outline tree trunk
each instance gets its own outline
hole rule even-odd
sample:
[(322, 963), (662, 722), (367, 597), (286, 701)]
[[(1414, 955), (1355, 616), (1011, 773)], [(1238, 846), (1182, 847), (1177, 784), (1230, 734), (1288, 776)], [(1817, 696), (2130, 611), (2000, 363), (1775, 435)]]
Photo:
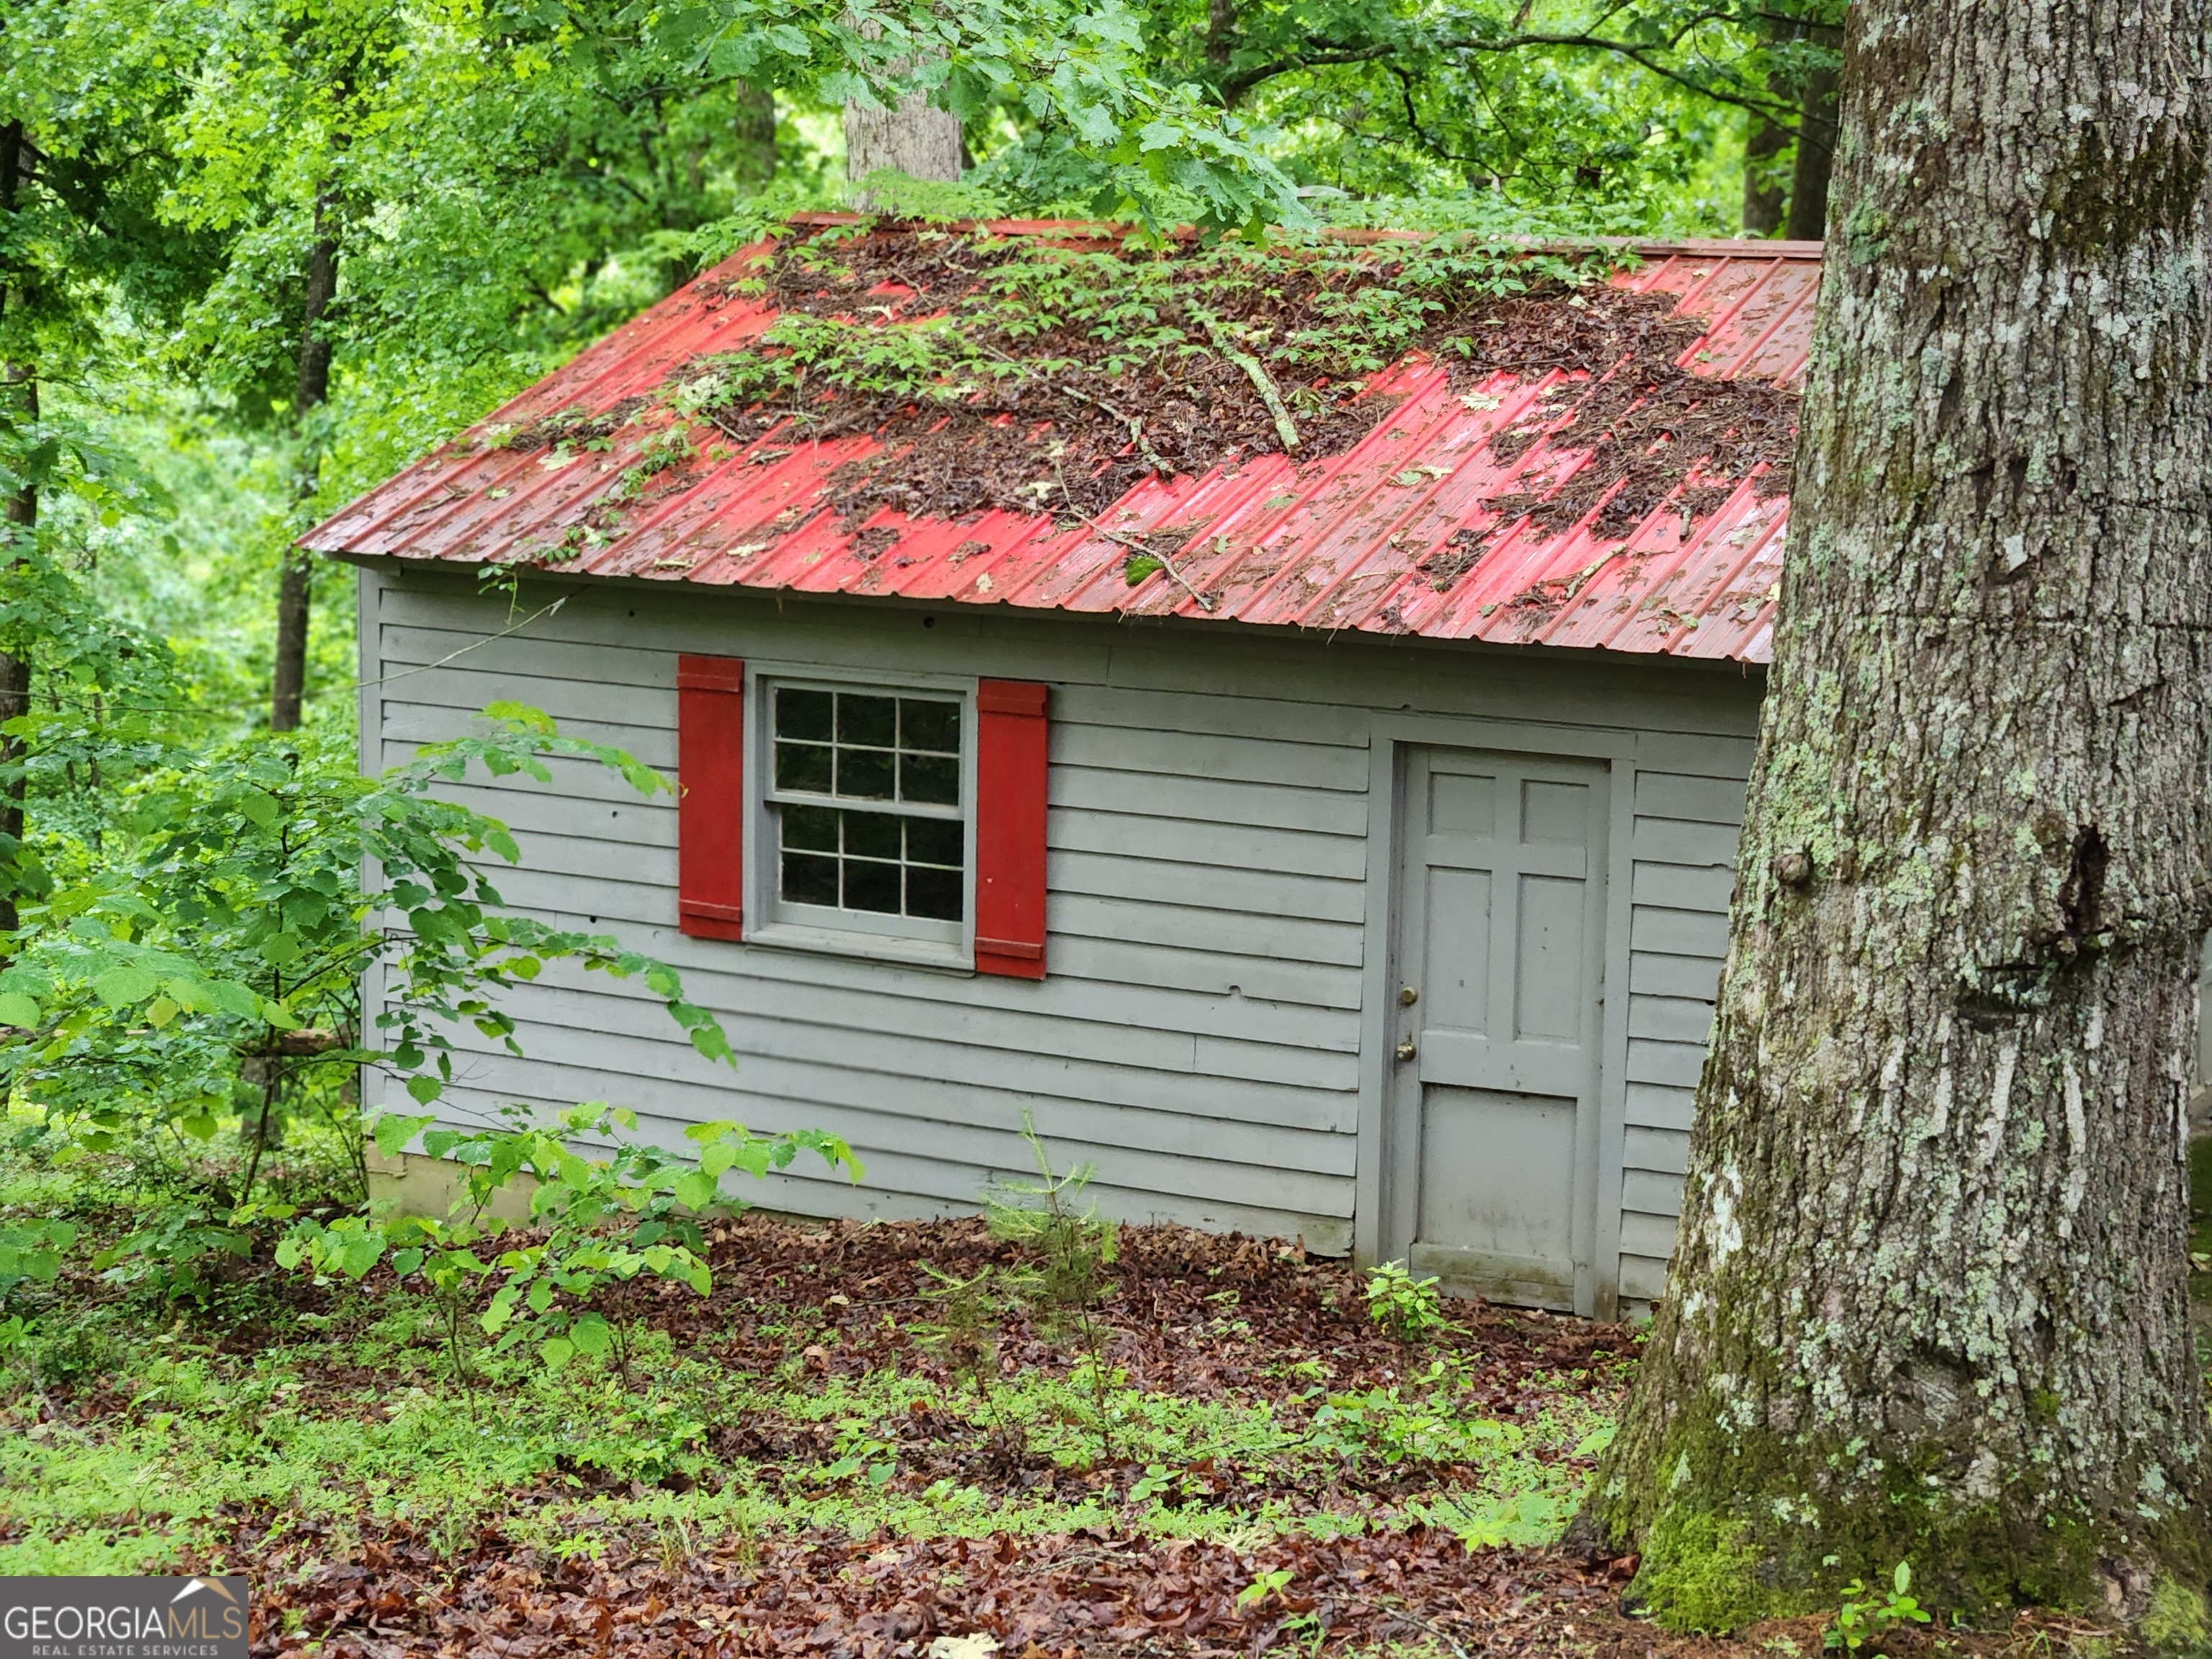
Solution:
[(763, 189), (774, 181), (777, 163), (775, 143), (776, 106), (773, 90), (740, 86), (736, 94), (734, 136), (739, 147), (738, 170), (739, 179), (750, 191)]
[[(1790, 240), (1814, 240), (1824, 238), (1838, 131), (1839, 73), (1836, 69), (1814, 70), (1808, 76), (1801, 99), (1784, 237)], [(1812, 39), (1832, 50), (1840, 44), (1840, 31), (1830, 26), (1810, 26)]]
[[(1237, 0), (1208, 0), (1206, 27), (1204, 40), (1205, 60), (1217, 80), (1228, 70), (1236, 43), (1237, 29)], [(1225, 100), (1232, 105), (1235, 100), (1231, 98)]]
[[(295, 383), (294, 416), (301, 429), (303, 451), (297, 495), (302, 504), (313, 500), (319, 486), (319, 449), (307, 429), (309, 415), (327, 399), (332, 345), (319, 325), (335, 292), (337, 247), (329, 226), (331, 204), (326, 198), (317, 204), (317, 238), (310, 248), (305, 272), (303, 322)], [(272, 678), (271, 730), (281, 732), (296, 730), (301, 722), (312, 605), (312, 555), (288, 545), (282, 556), (279, 571), (275, 658)]]
[(1741, 220), (1745, 235), (1771, 238), (1784, 222), (1788, 191), (1772, 178), (1771, 163), (1790, 140), (1790, 130), (1754, 113), (1746, 147)]
[[(848, 180), (860, 185), (875, 172), (890, 169), (924, 181), (958, 182), (963, 166), (963, 133), (960, 118), (931, 106), (925, 95), (917, 94), (903, 98), (893, 110), (884, 110), (848, 100), (843, 116)], [(854, 203), (865, 209), (873, 204), (866, 190), (854, 191)]]
[(2120, 1609), (2173, 1643), (2203, 1613), (2208, 1412), (2188, 1322), (2185, 1115), (2197, 944), (2212, 915), (2212, 325), (2208, 314), (2212, 0), (1856, 0), (1848, 27), (1838, 235), (1822, 282), (1776, 640), (1712, 1045), (1700, 1085), (1678, 1247), (1629, 1409), (1577, 1532), (1642, 1556), (1635, 1591), (1671, 1624), (1716, 1627), (1836, 1601), (1841, 1582), (1911, 1562), (1923, 1600), (1970, 1610), (2025, 1602)]
[[(25, 781), (15, 769), (22, 764), (25, 751), (21, 738), (0, 732), (0, 765), (12, 775), (0, 789), (0, 839), (11, 858), (25, 834)], [(34, 365), (9, 361), (0, 364), (0, 397), (9, 404), (4, 419), (27, 430), (39, 418), (38, 380)], [(17, 211), (26, 157), (25, 131), (20, 120), (0, 126), (0, 212), (12, 216)], [(40, 506), (36, 480), (26, 476), (0, 506), (0, 521), (8, 526), (9, 559), (15, 557), (12, 544), (35, 533)], [(30, 665), (27, 659), (0, 651), (0, 723), (20, 717), (29, 710)], [(0, 933), (12, 934), (20, 924), (12, 876), (0, 883)], [(0, 318), (22, 299), (3, 282), (0, 282)]]
[[(25, 780), (18, 770), (26, 757), (22, 738), (0, 731), (0, 763), (10, 775), (0, 793), (0, 862), (10, 862), (26, 832)], [(31, 674), (29, 660), (11, 653), (0, 652), (0, 725), (29, 713)], [(27, 366), (9, 363), (0, 367), (0, 386), (14, 408), (10, 413), (27, 424), (35, 423), (39, 416), (38, 382)], [(35, 532), (40, 505), (36, 483), (26, 479), (6, 500), (0, 512), (12, 535), (28, 536)], [(12, 934), (20, 925), (12, 872), (0, 885), (0, 933)], [(4, 147), (0, 147), (0, 163), (6, 159)]]

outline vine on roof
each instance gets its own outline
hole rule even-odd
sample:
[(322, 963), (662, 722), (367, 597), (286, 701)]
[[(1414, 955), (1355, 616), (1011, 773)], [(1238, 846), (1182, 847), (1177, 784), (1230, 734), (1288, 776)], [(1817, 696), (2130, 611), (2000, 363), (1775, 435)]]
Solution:
[[(696, 360), (673, 374), (654, 398), (582, 421), (560, 416), (497, 439), (505, 447), (605, 447), (621, 423), (647, 421), (699, 434), (696, 449), (659, 434), (599, 511), (599, 535), (662, 473), (774, 438), (766, 448), (866, 433), (882, 447), (830, 475), (829, 504), (852, 527), (886, 507), (912, 517), (966, 520), (994, 508), (1087, 522), (1128, 546), (1131, 580), (1163, 568), (1181, 538), (1121, 537), (1100, 515), (1146, 477), (1195, 476), (1273, 451), (1304, 463), (1345, 451), (1388, 418), (1397, 400), (1370, 380), (1410, 352), (1428, 355), (1473, 409), (1495, 405), (1473, 389), (1501, 369), (1527, 380), (1555, 369), (1596, 381), (1568, 411), (1538, 408), (1491, 439), (1493, 452), (1514, 459), (1564, 416), (1590, 459), (1558, 490), (1490, 504), (1555, 529), (1596, 509), (1599, 534), (1624, 536), (1670, 495), (1697, 513), (1763, 463), (1762, 495), (1786, 489), (1797, 396), (1771, 384), (1694, 375), (1678, 364), (1703, 325), (1674, 313), (1672, 296), (1641, 295), (1604, 283), (1619, 262), (1610, 251), (1540, 252), (1455, 235), (1386, 243), (1151, 249), (1093, 234), (1000, 236), (865, 222), (787, 234), (720, 289), (775, 308), (777, 320), (744, 349)], [(1686, 460), (1699, 458), (1705, 476), (1685, 481)]]

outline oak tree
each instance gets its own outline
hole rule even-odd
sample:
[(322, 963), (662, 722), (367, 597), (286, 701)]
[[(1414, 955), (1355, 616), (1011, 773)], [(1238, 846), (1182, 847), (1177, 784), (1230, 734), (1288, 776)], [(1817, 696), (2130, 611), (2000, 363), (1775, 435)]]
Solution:
[(1856, 0), (1845, 42), (1842, 130), (1778, 628), (1714, 1036), (1700, 1085), (1678, 1249), (1630, 1408), (1583, 1524), (1616, 1548), (1641, 1548), (1638, 1593), (1677, 1625), (1728, 1625), (1832, 1598), (1841, 1582), (1911, 1562), (1927, 1600), (1967, 1608), (2039, 1602), (2123, 1610), (2169, 1643), (2203, 1638), (2208, 1411), (2187, 1310), (2185, 1092), (2198, 945), (2212, 914), (2212, 4), (2204, 0)]

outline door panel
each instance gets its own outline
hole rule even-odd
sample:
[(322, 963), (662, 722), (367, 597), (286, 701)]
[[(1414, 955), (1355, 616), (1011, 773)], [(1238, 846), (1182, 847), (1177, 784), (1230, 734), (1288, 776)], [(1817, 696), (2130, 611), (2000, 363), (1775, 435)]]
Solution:
[(1588, 969), (1583, 951), (1585, 882), (1524, 874), (1520, 880), (1520, 910), (1516, 955), (1514, 1032), (1516, 1039), (1571, 1045), (1579, 1044), (1584, 1017), (1581, 999)]
[(1391, 1134), (1401, 1185), (1389, 1246), (1452, 1288), (1504, 1300), (1587, 1309), (1595, 1291), (1588, 1258), (1594, 1231), (1594, 1176), (1583, 1148), (1595, 1144), (1608, 769), (1598, 763), (1431, 748), (1409, 754), (1397, 929)]
[(1443, 914), (1458, 919), (1455, 926), (1429, 932), (1423, 993), (1430, 1000), (1427, 1021), (1437, 1028), (1487, 1039), (1491, 1009), (1489, 921), (1493, 878), (1487, 871), (1431, 869), (1425, 872), (1426, 908), (1432, 914)]

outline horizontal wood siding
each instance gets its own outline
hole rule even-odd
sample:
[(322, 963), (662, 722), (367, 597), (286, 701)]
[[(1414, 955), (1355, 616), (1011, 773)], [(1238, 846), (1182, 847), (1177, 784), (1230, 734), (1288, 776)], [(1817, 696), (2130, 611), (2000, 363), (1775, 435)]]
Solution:
[(1620, 1292), (1630, 1303), (1648, 1302), (1662, 1293), (1680, 1200), (1695, 1091), (1711, 1028), (1727, 933), (1727, 915), (1751, 753), (1748, 741), (1714, 742), (1699, 766), (1639, 769), (1636, 782), (1626, 1127), (1622, 1151)]
[(524, 1060), (471, 1036), (447, 1110), (468, 1121), (505, 1103), (621, 1102), (672, 1140), (685, 1121), (734, 1115), (761, 1129), (815, 1125), (847, 1135), (868, 1169), (860, 1186), (802, 1165), (763, 1184), (762, 1200), (808, 1214), (903, 1217), (973, 1207), (986, 1182), (1030, 1169), (1018, 1127), (1027, 1110), (1060, 1160), (1095, 1162), (1099, 1200), (1115, 1215), (1301, 1236), (1317, 1251), (1349, 1248), (1359, 1109), (1372, 720), (1400, 709), (1619, 729), (1634, 719), (1654, 767), (1638, 783), (1625, 1196), (1623, 1273), (1665, 1259), (1648, 1222), (1672, 1222), (1686, 1107), (1711, 1007), (1753, 703), (1739, 682), (1692, 668), (1611, 669), (1599, 664), (1033, 619), (922, 614), (907, 608), (586, 586), (557, 611), (498, 638), (520, 612), (441, 575), (372, 571), (363, 611), (364, 762), (385, 767), (463, 731), (492, 700), (515, 699), (673, 775), (676, 653), (692, 651), (853, 678), (903, 672), (1039, 679), (1053, 685), (1048, 826), (1048, 977), (1027, 982), (686, 937), (675, 930), (676, 814), (672, 796), (641, 797), (605, 768), (556, 758), (550, 785), (476, 775), (449, 792), (514, 830), (521, 863), (489, 872), (510, 902), (565, 923), (601, 928), (679, 967), (690, 995), (720, 1016), (741, 1056), (734, 1072), (702, 1060), (641, 987), (556, 970), (512, 997)]

